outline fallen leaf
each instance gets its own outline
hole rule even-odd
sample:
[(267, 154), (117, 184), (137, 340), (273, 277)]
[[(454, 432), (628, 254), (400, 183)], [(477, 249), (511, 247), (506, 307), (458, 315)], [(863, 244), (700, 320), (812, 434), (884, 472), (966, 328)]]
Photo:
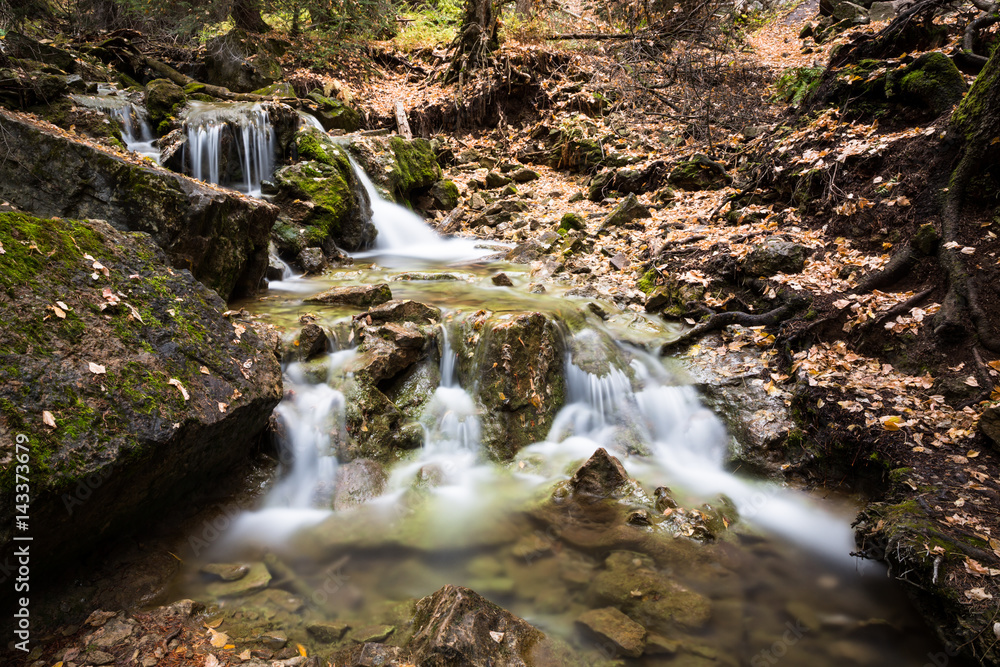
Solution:
[(43, 411), (42, 416), (43, 423), (48, 426), (52, 428), (56, 428), (57, 426), (53, 414), (49, 411)]
[(58, 307), (65, 311), (69, 311), (72, 309), (65, 304), (65, 303), (61, 301), (57, 301), (56, 304)]
[(209, 633), (211, 637), (210, 642), (213, 647), (217, 648), (221, 648), (231, 641), (226, 633), (217, 631), (209, 627)]
[(177, 387), (181, 393), (185, 401), (188, 401), (190, 397), (188, 391), (184, 387), (180, 381), (174, 378), (168, 379), (168, 384)]
[(979, 387), (979, 384), (977, 380), (974, 376), (969, 376), (963, 381), (966, 385), (974, 387)]
[(211, 373), (207, 366), (200, 366), (199, 370), (201, 374), (210, 375)]
[(966, 455), (969, 458), (975, 458), (979, 456), (980, 452), (976, 450), (969, 450)]
[(213, 654), (209, 653), (205, 660), (204, 667), (219, 667), (220, 663), (218, 659)]
[(106, 367), (102, 365), (93, 362), (89, 362), (88, 366), (90, 372), (96, 375), (106, 374)]
[(56, 316), (61, 319), (66, 319), (66, 314), (63, 309), (57, 306), (50, 306)]
[(217, 628), (224, 622), (224, 617), (218, 617), (219, 618), (204, 622), (204, 627), (212, 629)]
[(965, 591), (965, 596), (970, 599), (979, 601), (993, 599), (992, 594), (985, 592), (983, 588), (979, 587), (980, 588), (973, 588)]
[(220, 412), (224, 413), (228, 410), (228, 406), (227, 404), (222, 402), (218, 402), (218, 408)]
[(898, 415), (894, 415), (890, 416), (879, 417), (884, 430), (891, 431), (898, 431), (903, 423), (902, 417)]
[(506, 633), (494, 631), (490, 631), (490, 635), (493, 640), (497, 643), (501, 643)]
[(295, 647), (299, 650), (299, 654), (304, 658), (309, 658), (309, 653), (306, 649), (306, 647), (301, 644), (296, 644)]

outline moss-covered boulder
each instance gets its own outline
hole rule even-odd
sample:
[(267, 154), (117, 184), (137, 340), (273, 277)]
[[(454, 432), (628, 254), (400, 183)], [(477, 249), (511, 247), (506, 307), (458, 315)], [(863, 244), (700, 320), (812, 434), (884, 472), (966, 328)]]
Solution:
[(254, 293), (261, 288), (268, 263), (268, 236), (278, 212), (275, 206), (210, 187), (194, 180), (150, 164), (140, 166), (98, 146), (74, 140), (46, 123), (32, 122), (0, 111), (0, 123), (4, 125), (5, 158), (0, 164), (0, 198), (38, 215), (71, 218), (89, 217), (102, 219), (121, 230), (148, 232), (167, 254), (175, 267), (190, 270), (196, 278), (217, 291), (223, 298)]
[(247, 93), (273, 84), (282, 78), (283, 74), (277, 58), (277, 51), (273, 42), (237, 29), (209, 40), (206, 46), (204, 82), (224, 87), (234, 92)]
[(935, 115), (939, 115), (950, 109), (961, 100), (967, 89), (967, 85), (962, 74), (951, 59), (938, 51), (923, 54), (905, 67), (890, 73), (886, 79), (886, 95), (889, 100), (906, 102), (925, 107)]
[(326, 130), (341, 130), (345, 132), (354, 132), (361, 128), (361, 116), (357, 111), (340, 100), (323, 95), (322, 91), (314, 90), (307, 95), (308, 99), (315, 103), (315, 107), (310, 109), (311, 113), (317, 118)]
[(296, 135), (296, 145), (299, 155), (307, 160), (281, 169), (276, 174), (275, 179), (279, 188), (279, 200), (285, 213), (282, 217), (285, 224), (300, 228), (303, 233), (297, 236), (289, 230), (278, 230), (274, 240), (283, 253), (293, 254), (308, 246), (319, 246), (331, 251), (338, 247), (351, 251), (371, 246), (377, 233), (370, 221), (369, 202), (344, 150), (315, 129), (308, 128)]
[(416, 205), (418, 198), (427, 193), (432, 186), (441, 179), (441, 170), (430, 142), (424, 139), (416, 139), (408, 140), (398, 135), (390, 138), (368, 137), (357, 139), (351, 142), (349, 148), (374, 183), (399, 203), (406, 205)]
[(187, 99), (184, 89), (167, 79), (155, 79), (146, 85), (146, 107), (149, 114), (151, 125), (158, 135), (162, 136), (173, 129), (170, 124), (176, 120)]
[(533, 312), (496, 315), (481, 311), (463, 322), (462, 348), (459, 363), (465, 386), (475, 385), (475, 396), (482, 409), (482, 444), (491, 457), (501, 461), (509, 460), (523, 447), (544, 439), (565, 399), (564, 357), (565, 347), (562, 332), (554, 318), (539, 312)]
[(696, 154), (689, 159), (678, 162), (668, 176), (668, 182), (676, 188), (695, 191), (720, 189), (730, 184), (732, 180), (722, 165), (701, 154)]
[[(63, 560), (118, 532), (127, 531), (196, 488), (209, 484), (246, 457), (281, 396), (280, 368), (275, 355), (277, 339), (270, 331), (248, 322), (225, 319), (225, 302), (186, 272), (170, 269), (165, 255), (146, 234), (120, 232), (103, 221), (34, 218), (23, 214), (1, 213), (0, 222), (0, 344), (0, 488), (7, 498), (14, 498), (16, 443), (31, 470), (31, 530), (38, 559), (56, 556)], [(7, 546), (13, 526), (14, 503), (1, 506), (0, 542)]]
[(428, 194), (430, 198), (430, 208), (436, 210), (442, 210), (449, 211), (453, 209), (458, 205), (459, 195), (459, 191), (457, 186), (452, 180), (440, 180), (431, 187)]

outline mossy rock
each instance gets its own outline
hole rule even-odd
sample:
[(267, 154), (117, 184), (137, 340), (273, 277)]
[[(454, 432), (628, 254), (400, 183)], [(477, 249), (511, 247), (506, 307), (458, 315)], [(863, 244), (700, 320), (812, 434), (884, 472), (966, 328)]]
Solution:
[(923, 54), (904, 68), (891, 73), (886, 79), (886, 94), (890, 101), (897, 98), (901, 101), (913, 103), (928, 108), (935, 116), (944, 113), (961, 100), (967, 89), (964, 78), (951, 59), (938, 51)]
[(679, 162), (671, 172), (668, 178), (669, 184), (679, 189), (696, 191), (703, 190), (714, 190), (722, 188), (732, 183), (732, 177), (727, 174), (723, 166), (703, 155), (697, 153), (692, 158)]
[(152, 127), (156, 129), (158, 135), (166, 134), (162, 130), (167, 129), (171, 121), (175, 119), (183, 106), (188, 100), (184, 89), (167, 79), (155, 79), (146, 85), (146, 105)]
[(561, 217), (558, 228), (559, 232), (573, 230), (585, 230), (586, 225), (583, 219), (579, 214), (572, 212), (567, 212)]
[(354, 132), (361, 128), (361, 116), (356, 110), (339, 100), (325, 96), (318, 89), (309, 93), (307, 97), (319, 106), (313, 113), (326, 130), (341, 130), (345, 132)]
[(253, 91), (253, 94), (269, 97), (290, 98), (295, 98), (297, 96), (293, 87), (289, 82), (281, 81)]
[(428, 192), (431, 187), (441, 179), (441, 170), (430, 142), (424, 139), (408, 140), (398, 135), (390, 138), (368, 137), (352, 141), (349, 148), (376, 186), (398, 203), (412, 207), (416, 205), (419, 198)]
[(458, 205), (459, 195), (459, 191), (457, 186), (453, 181), (447, 180), (440, 180), (431, 187), (428, 194), (431, 199), (433, 208), (437, 210), (452, 210)]
[[(66, 559), (162, 510), (195, 489), (212, 483), (245, 458), (251, 442), (267, 424), (268, 416), (281, 397), (281, 375), (272, 342), (249, 325), (236, 337), (232, 322), (222, 316), (226, 303), (187, 272), (171, 270), (164, 254), (146, 234), (122, 232), (99, 220), (39, 219), (22, 214), (0, 213), (0, 316), (6, 324), (0, 328), (0, 447), (13, 454), (15, 433), (26, 435), (31, 467), (33, 533), (40, 563), (52, 555)], [(13, 494), (15, 466), (7, 466), (0, 475), (0, 491)], [(0, 508), (6, 526), (13, 526), (13, 503)], [(0, 530), (0, 543), (9, 542), (10, 528)]]
[(227, 88), (233, 92), (246, 93), (274, 84), (282, 78), (283, 73), (272, 45), (269, 41), (237, 29), (216, 37), (206, 43), (205, 68), (205, 82)]

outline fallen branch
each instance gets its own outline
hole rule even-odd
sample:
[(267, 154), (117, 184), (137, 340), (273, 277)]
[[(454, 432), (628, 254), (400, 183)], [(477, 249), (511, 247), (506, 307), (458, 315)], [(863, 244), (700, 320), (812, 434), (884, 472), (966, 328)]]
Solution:
[(548, 35), (544, 39), (549, 41), (562, 40), (616, 40), (623, 39), (628, 40), (635, 39), (637, 35), (624, 33), (614, 34), (590, 33), (575, 33), (571, 34)]
[(802, 297), (798, 297), (766, 313), (754, 314), (742, 312), (724, 312), (713, 315), (706, 321), (697, 325), (674, 340), (666, 343), (660, 348), (660, 355), (664, 356), (670, 353), (673, 349), (710, 333), (731, 325), (739, 325), (748, 327), (757, 326), (769, 326), (787, 319), (796, 312), (804, 308), (808, 301)]
[(196, 84), (203, 87), (201, 91), (208, 95), (221, 99), (239, 101), (273, 101), (277, 99), (284, 101), (297, 101), (297, 98), (278, 98), (246, 93), (234, 93), (227, 88), (203, 83), (181, 73), (167, 64), (146, 56), (145, 61), (146, 66), (178, 85), (183, 87), (192, 84)]
[(934, 288), (929, 288), (894, 306), (878, 317), (871, 320), (859, 327), (858, 332), (862, 337), (867, 335), (869, 331), (883, 327), (886, 323), (900, 315), (907, 313), (913, 308), (926, 299), (934, 290)]

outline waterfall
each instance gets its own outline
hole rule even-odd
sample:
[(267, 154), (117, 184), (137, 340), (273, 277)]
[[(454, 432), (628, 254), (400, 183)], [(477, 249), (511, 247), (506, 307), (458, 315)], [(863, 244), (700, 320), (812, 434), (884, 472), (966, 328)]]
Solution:
[(405, 266), (423, 263), (440, 263), (451, 264), (475, 261), (497, 253), (496, 247), (484, 247), (475, 239), (441, 236), (426, 223), (422, 218), (406, 208), (384, 198), (368, 176), (351, 158), (350, 162), (355, 173), (369, 197), (372, 211), (371, 221), (378, 231), (374, 247), (371, 251), (353, 254), (359, 258), (377, 258), (380, 263), (389, 266)]
[(425, 425), (425, 457), (462, 453), (474, 455), (478, 453), (481, 430), (477, 407), (474, 398), (457, 383), (455, 371), (457, 356), (450, 343), (447, 329), (443, 324), (440, 328), (442, 346), (440, 366), (441, 381), (425, 410), (423, 417)]
[(155, 138), (145, 109), (133, 103), (113, 89), (103, 88), (98, 95), (70, 95), (75, 104), (101, 111), (118, 121), (122, 127), (122, 139), (127, 149), (159, 163), (159, 149), (154, 146)]
[(276, 150), (275, 135), (266, 110), (262, 105), (246, 103), (218, 104), (192, 101), (184, 123), (187, 140), (188, 157), (192, 176), (197, 179), (234, 188), (249, 195), (259, 197), (263, 180), (270, 178), (274, 171)]

